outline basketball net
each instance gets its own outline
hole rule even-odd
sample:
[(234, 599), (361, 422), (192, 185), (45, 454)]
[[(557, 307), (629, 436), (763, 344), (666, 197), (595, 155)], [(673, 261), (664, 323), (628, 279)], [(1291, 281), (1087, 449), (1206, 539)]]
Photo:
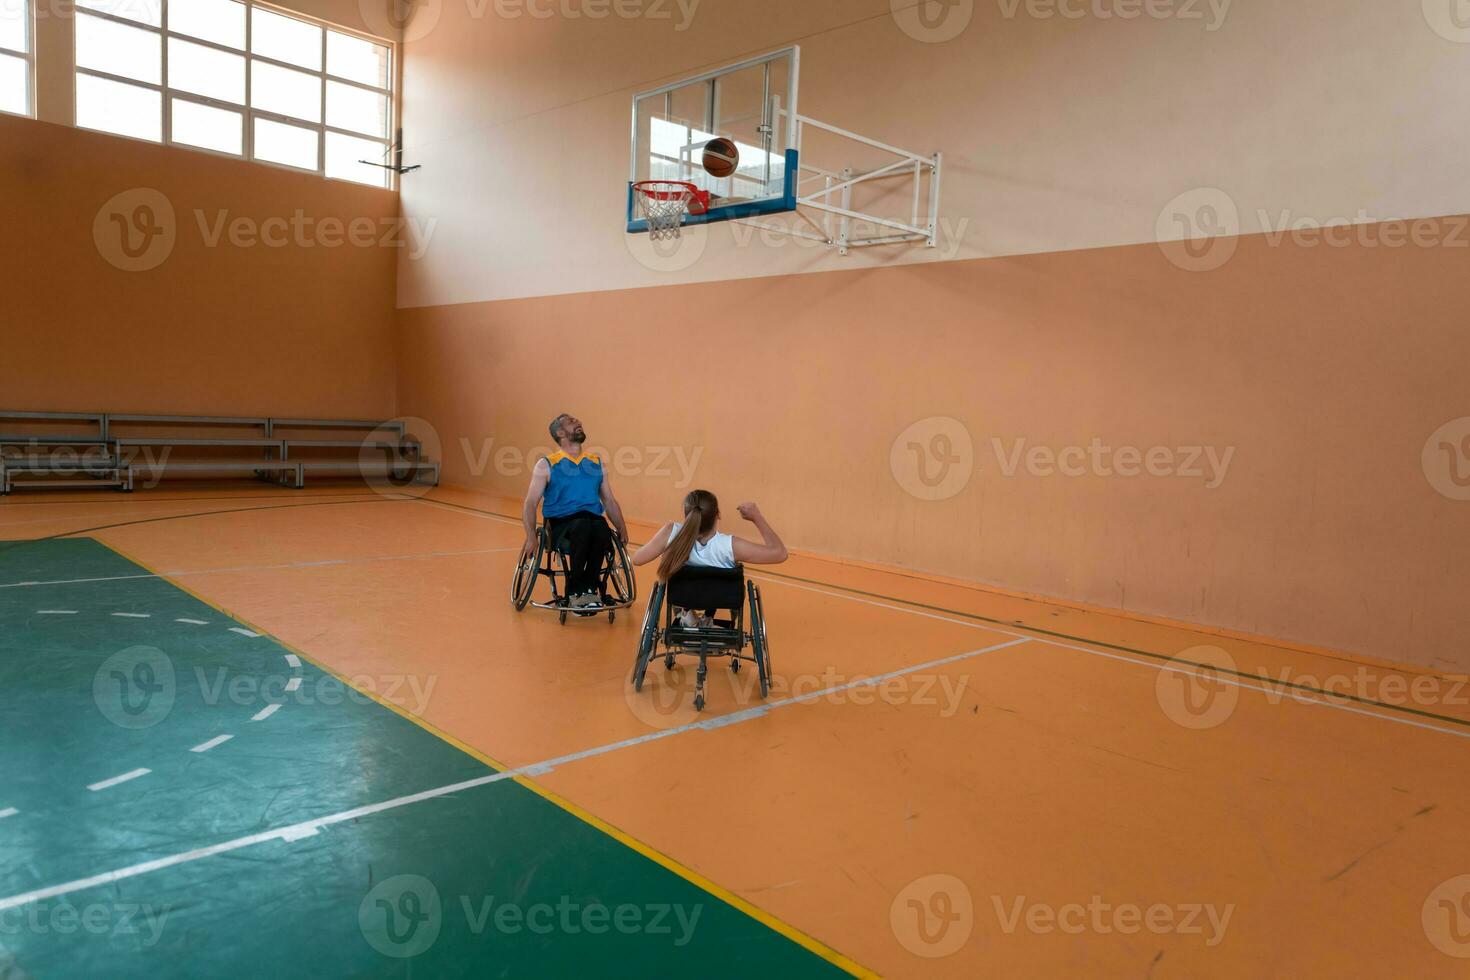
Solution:
[(681, 237), (682, 226), (693, 205), (697, 207), (702, 203), (701, 193), (694, 184), (676, 181), (643, 181), (634, 184), (633, 188), (640, 215), (648, 222), (650, 238), (655, 241), (677, 239)]

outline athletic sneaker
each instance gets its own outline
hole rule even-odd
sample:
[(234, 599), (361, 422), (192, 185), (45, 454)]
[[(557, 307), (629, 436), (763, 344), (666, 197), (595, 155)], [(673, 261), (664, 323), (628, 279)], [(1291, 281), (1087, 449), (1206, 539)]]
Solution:
[(574, 608), (582, 608), (592, 605), (598, 605), (598, 598), (596, 593), (589, 591), (570, 597), (569, 601), (569, 605)]

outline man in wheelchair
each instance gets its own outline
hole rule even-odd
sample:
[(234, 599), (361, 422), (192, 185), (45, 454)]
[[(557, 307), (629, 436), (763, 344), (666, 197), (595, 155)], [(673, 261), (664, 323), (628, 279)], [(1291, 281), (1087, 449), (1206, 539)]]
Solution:
[(523, 522), (526, 533), (521, 559), (523, 563), (538, 551), (537, 512), (539, 504), (553, 548), (567, 554), (566, 587), (567, 605), (574, 610), (603, 605), (608, 599), (598, 593), (604, 561), (612, 549), (612, 530), (607, 523), (611, 518), (619, 539), (626, 545), (628, 537), (625, 521), (599, 457), (582, 453), (586, 435), (581, 421), (564, 412), (550, 422), (549, 431), (560, 450), (536, 462), (523, 509)]

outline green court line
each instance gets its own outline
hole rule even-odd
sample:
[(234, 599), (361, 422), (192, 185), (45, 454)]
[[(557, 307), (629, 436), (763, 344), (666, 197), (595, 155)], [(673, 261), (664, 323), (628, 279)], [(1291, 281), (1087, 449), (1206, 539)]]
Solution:
[[(334, 826), (295, 842), (274, 841), (0, 912), (0, 939), (15, 968), (39, 977), (384, 976), (711, 975), (840, 976), (838, 967), (514, 780), (505, 780)], [(161, 578), (131, 579), (0, 592), (0, 688), (8, 723), (0, 753), (0, 807), (19, 811), (0, 820), (0, 898), (493, 773), (499, 771), (338, 681), (269, 638), (233, 632), (244, 626)], [(0, 576), (7, 580), (104, 576), (147, 571), (91, 539), (66, 539), (0, 552)], [(87, 786), (146, 767), (148, 774), (94, 793)], [(227, 733), (234, 738), (204, 752), (189, 751)], [(283, 704), (262, 721), (250, 721), (273, 702)]]

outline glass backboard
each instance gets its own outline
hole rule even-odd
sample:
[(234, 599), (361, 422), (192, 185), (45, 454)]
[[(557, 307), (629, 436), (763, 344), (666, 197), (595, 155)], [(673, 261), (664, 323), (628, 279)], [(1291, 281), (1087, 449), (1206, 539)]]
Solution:
[[(636, 212), (632, 184), (644, 180), (684, 181), (710, 193), (708, 212), (688, 215), (686, 225), (795, 210), (797, 151), (795, 143), (800, 48), (792, 47), (635, 95), (633, 102), (631, 171), (628, 188), (627, 229), (630, 233), (649, 230)], [(733, 142), (737, 154), (733, 172), (718, 177), (717, 172), (730, 167), (722, 151), (712, 170), (705, 165), (707, 147), (718, 137)]]

